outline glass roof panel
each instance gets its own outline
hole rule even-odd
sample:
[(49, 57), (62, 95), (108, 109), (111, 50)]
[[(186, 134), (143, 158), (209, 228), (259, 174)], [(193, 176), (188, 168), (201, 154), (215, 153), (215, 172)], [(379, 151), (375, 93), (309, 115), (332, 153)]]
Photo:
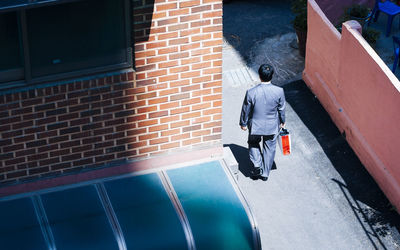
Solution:
[(126, 243), (128, 249), (187, 249), (187, 244), (183, 229), (172, 204), (157, 174), (149, 174), (138, 176), (115, 180), (104, 183), (123, 232)]
[(3, 0), (1, 1), (0, 2), (0, 8), (10, 7), (24, 5), (24, 4), (28, 4), (29, 2), (29, 0)]
[[(219, 161), (215, 161), (166, 171), (189, 222), (197, 249), (254, 249), (253, 231), (245, 209), (240, 199), (241, 194), (237, 192)], [(104, 182), (106, 193), (101, 193), (108, 196), (124, 237), (127, 249), (187, 249), (188, 246), (183, 227), (173, 204), (164, 187), (159, 174), (154, 173), (144, 175), (125, 177)], [(118, 244), (97, 191), (95, 185), (82, 184), (85, 186), (76, 187), (45, 193), (40, 195), (44, 211), (47, 217), (56, 248), (61, 249), (118, 249)], [(44, 249), (48, 248), (36, 215), (32, 199), (28, 197), (15, 200), (0, 201), (0, 249)]]
[(37, 219), (32, 202), (30, 198), (25, 198), (9, 201), (0, 201), (0, 249), (30, 249), (48, 249), (41, 230), (40, 225)]
[(247, 215), (240, 201), (223, 169), (219, 162), (215, 161), (193, 166), (169, 170), (168, 169), (167, 173), (177, 194), (190, 223), (197, 250), (202, 249), (254, 249), (252, 229)]
[(57, 2), (64, 2), (75, 1), (73, 0), (0, 0), (0, 10), (5, 10), (7, 11), (13, 9), (17, 9), (26, 8), (34, 6), (41, 6), (38, 4), (45, 4), (49, 3), (51, 4)]
[(44, 208), (46, 212), (50, 226), (52, 230), (57, 249), (103, 249), (107, 250), (118, 249), (118, 245), (115, 237), (95, 188), (91, 185), (45, 194), (41, 196)]

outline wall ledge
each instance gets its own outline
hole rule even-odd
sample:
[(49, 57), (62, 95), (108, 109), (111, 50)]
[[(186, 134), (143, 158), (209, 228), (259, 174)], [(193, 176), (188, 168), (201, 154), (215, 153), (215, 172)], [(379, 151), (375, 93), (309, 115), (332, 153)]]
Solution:
[(342, 28), (343, 26), (342, 33), (344, 29), (345, 30), (355, 38), (366, 51), (375, 62), (386, 75), (396, 89), (400, 92), (400, 82), (399, 80), (393, 73), (383, 60), (362, 36), (362, 27), (357, 21), (351, 20), (344, 23), (343, 22)]
[(223, 155), (223, 148), (222, 145), (211, 148), (196, 150), (188, 152), (184, 152), (146, 159), (112, 167), (105, 168), (69, 175), (40, 180), (33, 182), (23, 183), (10, 186), (7, 186), (0, 188), (0, 197), (2, 197), (26, 193), (34, 192), (39, 190), (74, 184), (82, 182), (87, 182), (99, 179), (126, 174), (135, 173), (139, 174), (148, 172), (152, 172), (176, 165), (183, 165), (195, 162), (201, 162), (216, 159), (222, 159)]

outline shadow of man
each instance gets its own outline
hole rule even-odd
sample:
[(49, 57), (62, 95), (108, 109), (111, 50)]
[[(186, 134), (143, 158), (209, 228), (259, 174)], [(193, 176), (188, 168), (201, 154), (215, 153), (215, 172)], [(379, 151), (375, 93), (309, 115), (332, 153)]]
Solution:
[[(248, 148), (243, 147), (236, 144), (224, 144), (224, 147), (228, 146), (231, 150), (238, 164), (239, 171), (246, 177), (250, 177), (251, 176), (251, 172), (253, 168), (252, 164), (250, 160), (249, 155)], [(277, 168), (274, 160), (272, 167), (272, 170), (278, 169)]]

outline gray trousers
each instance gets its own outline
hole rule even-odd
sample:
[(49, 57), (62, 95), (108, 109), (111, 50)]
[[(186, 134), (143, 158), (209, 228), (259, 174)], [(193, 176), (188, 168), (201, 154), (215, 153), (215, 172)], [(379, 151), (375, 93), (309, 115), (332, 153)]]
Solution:
[[(250, 159), (253, 164), (253, 168), (252, 175), (260, 175), (264, 177), (268, 177), (272, 167), (274, 160), (276, 148), (277, 135), (249, 135), (248, 140), (249, 149), (249, 153)], [(261, 152), (260, 143), (262, 139), (263, 148)]]

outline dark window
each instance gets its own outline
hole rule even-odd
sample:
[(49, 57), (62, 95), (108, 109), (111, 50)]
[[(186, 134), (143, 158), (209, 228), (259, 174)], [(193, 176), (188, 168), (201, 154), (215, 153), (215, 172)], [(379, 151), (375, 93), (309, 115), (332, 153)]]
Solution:
[(122, 68), (131, 67), (131, 60), (129, 16), (129, 0), (83, 0), (49, 5), (31, 5), (27, 4), (17, 8), (11, 8), (5, 12), (0, 13), (0, 84), (1, 88), (13, 86), (10, 82), (23, 82), (29, 84), (49, 80), (71, 77)]
[(0, 15), (0, 79), (3, 81), (21, 80), (24, 76), (22, 52), (21, 41), (19, 32), (17, 14), (16, 12), (11, 12)]

